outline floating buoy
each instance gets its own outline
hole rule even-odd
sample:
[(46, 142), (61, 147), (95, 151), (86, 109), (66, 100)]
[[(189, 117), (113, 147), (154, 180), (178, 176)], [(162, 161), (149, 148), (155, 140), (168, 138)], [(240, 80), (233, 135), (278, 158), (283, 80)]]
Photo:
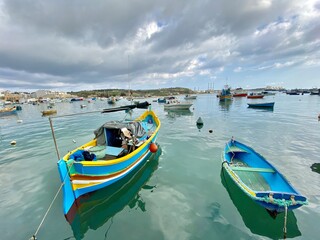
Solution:
[(204, 124), (202, 119), (200, 118), (202, 117), (199, 117), (196, 123), (196, 125), (199, 130), (200, 132), (200, 130), (203, 126)]
[(9, 143), (12, 145), (16, 145), (16, 141), (14, 140)]
[(210, 133), (212, 133), (214, 131), (210, 129), (209, 132)]
[(149, 147), (150, 152), (154, 153), (157, 152), (158, 148), (156, 144), (155, 143), (151, 143)]
[(73, 141), (72, 139), (73, 143), (77, 143), (76, 142), (73, 138)]
[(17, 123), (22, 123), (24, 121), (22, 120), (17, 120)]
[(203, 125), (204, 123), (201, 117), (199, 117), (196, 123), (198, 125)]

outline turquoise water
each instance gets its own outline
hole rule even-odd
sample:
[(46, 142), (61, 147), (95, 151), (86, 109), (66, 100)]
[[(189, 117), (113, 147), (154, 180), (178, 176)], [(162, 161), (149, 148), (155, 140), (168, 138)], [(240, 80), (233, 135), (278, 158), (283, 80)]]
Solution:
[[(189, 112), (165, 112), (162, 105), (152, 101), (152, 108), (160, 118), (162, 124), (157, 141), (160, 146), (161, 155), (152, 157), (141, 170), (130, 175), (120, 183), (109, 189), (104, 189), (83, 200), (83, 205), (75, 215), (71, 224), (65, 220), (62, 210), (62, 197), (60, 193), (37, 234), (38, 239), (216, 239), (280, 239), (283, 235), (283, 214), (278, 215), (277, 219), (273, 219), (262, 209), (247, 199), (221, 171), (221, 162), (220, 155), (225, 143), (233, 136), (238, 140), (252, 147), (266, 158), (286, 176), (296, 189), (308, 198), (309, 204), (289, 213), (287, 226), (288, 232), (287, 237), (298, 239), (317, 239), (317, 228), (320, 217), (320, 174), (310, 168), (320, 162), (319, 149), (320, 123), (317, 118), (320, 111), (320, 97), (307, 95), (299, 96), (290, 96), (279, 93), (275, 96), (268, 96), (264, 99), (250, 101), (275, 101), (274, 111), (247, 108), (248, 99), (242, 98), (224, 104), (219, 102), (215, 95), (199, 95)], [(22, 111), (16, 116), (0, 117), (0, 182), (1, 186), (0, 209), (0, 225), (1, 239), (29, 239), (36, 231), (60, 185), (60, 181), (56, 165), (57, 157), (47, 116), (42, 118), (40, 111), (46, 109), (46, 105), (22, 105)], [(110, 107), (105, 100), (92, 103), (77, 102), (71, 103), (57, 103), (58, 115), (73, 113), (92, 112), (87, 114), (52, 119), (60, 155), (90, 140), (93, 136), (93, 131), (105, 121), (123, 119), (127, 116), (121, 112), (102, 114), (95, 111)], [(199, 116), (204, 120), (204, 126), (199, 130), (195, 124)], [(132, 117), (138, 116), (143, 110), (134, 110)], [(126, 100), (120, 100), (116, 106), (128, 104)], [(9, 145), (12, 140), (16, 140), (16, 146)], [(79, 104), (87, 104), (86, 108), (81, 109)], [(22, 124), (16, 121), (23, 120)]]

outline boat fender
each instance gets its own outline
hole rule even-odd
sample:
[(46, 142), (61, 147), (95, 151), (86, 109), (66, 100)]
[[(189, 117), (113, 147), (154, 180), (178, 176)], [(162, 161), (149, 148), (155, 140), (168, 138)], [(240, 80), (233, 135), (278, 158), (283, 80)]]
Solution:
[(149, 147), (150, 152), (154, 153), (157, 152), (158, 148), (156, 144), (155, 143), (151, 143)]
[(201, 117), (199, 117), (196, 123), (198, 125), (203, 125), (204, 123)]
[(290, 198), (290, 200), (291, 200), (293, 205), (296, 205), (296, 202), (294, 198), (294, 196), (293, 194)]

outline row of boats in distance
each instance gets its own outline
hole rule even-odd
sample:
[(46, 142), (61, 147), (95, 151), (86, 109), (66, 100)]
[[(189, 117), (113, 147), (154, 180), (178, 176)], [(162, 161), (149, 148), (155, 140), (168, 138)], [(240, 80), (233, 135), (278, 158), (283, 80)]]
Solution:
[[(253, 92), (249, 93), (241, 88), (234, 89), (236, 90), (232, 92), (230, 87), (226, 85), (224, 89), (218, 94), (217, 95), (220, 101), (224, 102), (225, 101), (230, 101), (234, 98), (247, 97), (245, 98), (252, 99), (261, 99), (266, 95), (274, 95), (277, 93), (273, 92), (266, 91), (258, 92)], [(249, 108), (262, 108), (273, 109), (275, 102), (260, 102), (256, 103), (247, 103)]]

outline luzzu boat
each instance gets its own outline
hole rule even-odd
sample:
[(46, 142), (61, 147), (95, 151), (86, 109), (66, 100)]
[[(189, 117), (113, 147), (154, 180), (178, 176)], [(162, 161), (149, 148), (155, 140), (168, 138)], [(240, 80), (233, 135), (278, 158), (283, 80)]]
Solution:
[(278, 213), (295, 209), (307, 204), (307, 199), (298, 192), (279, 171), (262, 156), (249, 147), (233, 139), (231, 139), (225, 146), (222, 156), (223, 164), (222, 163), (223, 168), (238, 187), (254, 201), (269, 211), (270, 214), (275, 217)]
[(95, 138), (87, 143), (77, 148), (65, 155), (62, 159), (58, 161), (58, 169), (60, 174), (60, 178), (63, 184), (63, 211), (66, 216), (72, 206), (79, 197), (83, 195), (108, 186), (113, 183), (121, 179), (140, 166), (150, 156), (151, 152), (157, 152), (156, 139), (161, 125), (160, 121), (152, 110), (147, 110), (139, 117), (133, 121), (125, 121), (121, 122), (115, 121), (105, 123), (95, 131)]
[(220, 101), (228, 101), (232, 100), (232, 96), (230, 87), (226, 85), (225, 86), (224, 90), (223, 88), (220, 95), (219, 96)]

